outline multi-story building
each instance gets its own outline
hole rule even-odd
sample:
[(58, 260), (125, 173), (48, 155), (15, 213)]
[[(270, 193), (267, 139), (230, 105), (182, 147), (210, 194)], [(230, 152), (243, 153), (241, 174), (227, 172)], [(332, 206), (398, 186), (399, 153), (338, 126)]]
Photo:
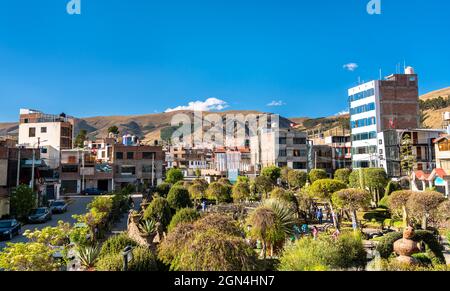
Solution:
[(162, 182), (163, 174), (163, 165), (165, 161), (165, 155), (161, 146), (136, 145), (114, 144), (113, 149), (114, 179), (114, 188), (119, 189), (129, 184), (136, 185), (142, 185), (146, 184), (150, 186), (156, 186)]
[(418, 78), (411, 67), (407, 67), (404, 74), (396, 74), (386, 77), (385, 80), (376, 80), (362, 84), (348, 90), (350, 106), (353, 168), (380, 167), (380, 161), (377, 150), (378, 142), (378, 133), (388, 130), (397, 129), (413, 129), (419, 127), (419, 111)]
[(94, 141), (88, 141), (86, 142), (86, 146), (92, 153), (96, 158), (97, 161), (104, 163), (110, 163), (112, 160), (112, 149), (114, 145), (115, 143), (116, 145), (116, 139), (113, 137), (109, 137), (107, 138), (103, 138), (97, 139)]
[(288, 167), (292, 169), (308, 171), (309, 167), (310, 147), (309, 147), (306, 133), (292, 128), (273, 128), (258, 130), (257, 134), (251, 137), (250, 143), (251, 157), (251, 162), (257, 171), (259, 171), (263, 168), (269, 166)]
[(28, 148), (40, 148), (41, 157), (50, 168), (55, 169), (59, 167), (60, 159), (60, 151), (66, 149), (72, 149), (73, 137), (74, 118), (66, 116), (65, 114), (56, 115), (46, 114), (36, 110), (28, 109), (20, 109), (19, 134), (18, 143)]
[(401, 168), (402, 153), (401, 155), (403, 140), (410, 140), (410, 149), (412, 154), (415, 158), (414, 170), (423, 171), (429, 173), (436, 168), (436, 155), (434, 141), (445, 133), (443, 130), (423, 129), (404, 129), (398, 130), (388, 130), (378, 133), (378, 152), (374, 156), (378, 161), (378, 166), (385, 169), (389, 177), (393, 177), (397, 178), (409, 175)]
[(250, 149), (245, 147), (223, 147), (214, 149), (214, 169), (220, 172), (237, 171), (240, 173), (247, 173), (252, 171), (253, 167), (251, 162), (251, 158)]
[(332, 135), (334, 136), (321, 137), (317, 137), (312, 140), (314, 145), (312, 151), (313, 157), (313, 162), (315, 167), (325, 169), (332, 175), (337, 169), (348, 168), (352, 168), (351, 151), (351, 144), (350, 135)]
[(177, 168), (181, 170), (185, 176), (194, 176), (197, 170), (203, 170), (211, 168), (213, 159), (213, 150), (206, 148), (195, 148), (185, 147), (180, 145), (178, 146), (171, 146), (166, 148), (166, 166), (168, 169), (173, 168)]
[[(0, 143), (0, 218), (5, 215), (9, 215), (9, 197), (11, 190), (19, 184), (23, 184), (30, 185), (31, 183), (32, 162), (33, 150), (31, 149), (25, 149), (16, 147), (16, 142), (9, 140), (1, 140)], [(35, 153), (35, 180), (40, 179), (39, 171), (40, 163), (40, 157), (39, 153)]]
[(89, 149), (70, 149), (70, 150), (61, 150), (60, 184), (64, 194), (79, 194), (84, 190), (90, 188), (95, 188), (105, 192), (110, 192), (114, 190), (113, 186), (113, 167), (111, 163), (103, 162), (97, 159), (97, 155)]

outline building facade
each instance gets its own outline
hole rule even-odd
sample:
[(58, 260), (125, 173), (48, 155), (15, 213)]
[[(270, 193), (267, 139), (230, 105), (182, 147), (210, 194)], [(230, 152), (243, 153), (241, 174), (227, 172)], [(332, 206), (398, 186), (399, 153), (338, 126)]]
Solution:
[(41, 155), (41, 157), (50, 168), (55, 169), (59, 167), (60, 161), (60, 151), (66, 149), (71, 149), (73, 145), (73, 135), (74, 119), (63, 114), (59, 115), (53, 115), (30, 109), (20, 109), (19, 134), (18, 142), (19, 144), (28, 148), (39, 148)]
[(404, 74), (396, 74), (386, 77), (385, 80), (375, 80), (355, 87), (348, 90), (350, 107), (351, 132), (352, 150), (352, 168), (380, 167), (378, 155), (378, 133), (386, 130), (399, 129), (411, 129), (419, 127), (419, 105), (418, 78), (413, 69), (409, 67), (407, 67)]
[(274, 128), (259, 130), (257, 134), (251, 137), (250, 143), (251, 157), (251, 162), (257, 171), (259, 171), (263, 168), (269, 166), (288, 167), (292, 169), (308, 171), (309, 161), (309, 147), (306, 133), (292, 128)]

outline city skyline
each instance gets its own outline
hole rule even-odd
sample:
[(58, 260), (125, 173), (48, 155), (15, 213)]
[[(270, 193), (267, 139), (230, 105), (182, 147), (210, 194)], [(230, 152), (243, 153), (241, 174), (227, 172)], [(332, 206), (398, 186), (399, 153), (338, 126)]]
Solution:
[[(43, 1), (29, 3), (26, 7), (10, 0), (0, 14), (0, 100), (9, 100), (0, 109), (0, 122), (16, 122), (19, 108), (33, 108), (52, 113), (65, 112), (76, 117), (153, 114), (175, 109), (199, 108), (205, 110), (256, 110), (276, 113), (286, 117), (317, 117), (333, 115), (348, 109), (347, 89), (356, 85), (359, 78), (365, 81), (379, 78), (381, 68), (383, 77), (396, 72), (396, 66), (412, 65), (419, 76), (419, 90), (421, 94), (449, 86), (450, 73), (445, 69), (450, 65), (446, 50), (450, 41), (448, 34), (449, 21), (445, 14), (450, 4), (437, 1), (422, 3), (418, 1), (382, 1), (382, 15), (369, 15), (366, 11), (366, 1), (303, 3), (288, 1), (281, 5), (274, 1), (195, 1), (188, 3), (178, 1), (168, 4), (153, 2), (126, 4), (115, 1), (83, 1), (82, 15), (67, 15), (64, 3), (60, 5)], [(321, 100), (327, 106), (317, 106), (317, 100)], [(440, 45), (432, 45), (438, 39)]]

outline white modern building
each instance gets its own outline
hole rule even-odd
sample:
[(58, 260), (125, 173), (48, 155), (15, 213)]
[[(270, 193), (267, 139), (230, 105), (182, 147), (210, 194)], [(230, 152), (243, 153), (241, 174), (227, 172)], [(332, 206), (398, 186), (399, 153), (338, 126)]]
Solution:
[(382, 167), (380, 161), (378, 133), (388, 130), (415, 128), (419, 128), (419, 110), (418, 79), (412, 68), (407, 67), (404, 74), (397, 74), (391, 75), (382, 80), (376, 80), (361, 84), (348, 90), (350, 109), (352, 152), (352, 168)]
[(32, 148), (39, 149), (41, 158), (51, 169), (55, 169), (59, 167), (61, 150), (72, 148), (73, 134), (74, 119), (63, 114), (59, 115), (55, 115), (45, 114), (39, 111), (30, 109), (20, 109), (19, 135), (18, 142), (21, 146), (25, 146), (27, 148)]

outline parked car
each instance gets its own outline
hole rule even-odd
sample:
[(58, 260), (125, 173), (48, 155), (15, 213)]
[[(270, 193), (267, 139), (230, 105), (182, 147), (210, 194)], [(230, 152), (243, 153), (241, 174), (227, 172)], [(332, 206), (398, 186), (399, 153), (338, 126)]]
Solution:
[(88, 188), (82, 191), (83, 196), (84, 195), (102, 195), (107, 193), (96, 188)]
[(52, 213), (49, 207), (43, 207), (32, 210), (28, 217), (28, 221), (31, 223), (43, 223), (51, 220), (52, 218)]
[(3, 239), (7, 238), (5, 239), (11, 240), (15, 235), (19, 235), (20, 229), (21, 229), (21, 225), (18, 221), (14, 219), (9, 219), (11, 220), (0, 220), (0, 238)]
[(63, 200), (55, 200), (50, 203), (50, 209), (53, 215), (54, 214), (59, 213), (63, 213), (67, 212), (68, 206), (68, 204)]

